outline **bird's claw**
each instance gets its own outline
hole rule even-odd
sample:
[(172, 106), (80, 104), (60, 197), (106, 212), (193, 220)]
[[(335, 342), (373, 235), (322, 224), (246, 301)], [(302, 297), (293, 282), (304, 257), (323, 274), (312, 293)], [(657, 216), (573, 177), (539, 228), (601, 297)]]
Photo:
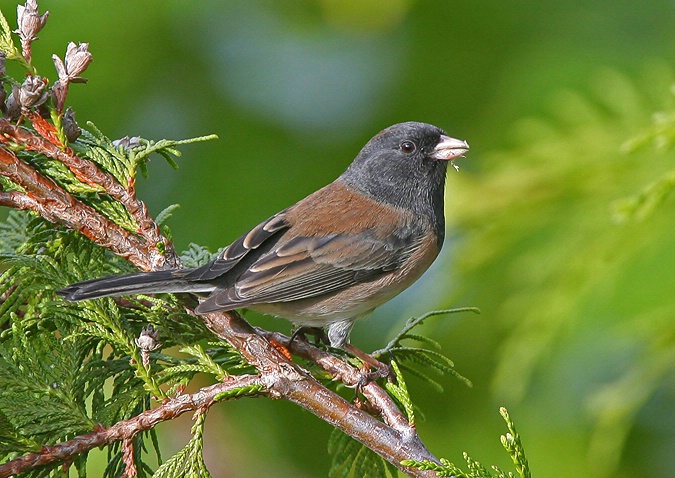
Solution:
[(390, 366), (371, 357), (372, 361), (364, 362), (360, 369), (360, 375), (354, 387), (357, 398), (362, 392), (363, 388), (371, 382), (376, 381), (382, 378), (386, 378), (390, 382), (395, 382), (395, 375)]

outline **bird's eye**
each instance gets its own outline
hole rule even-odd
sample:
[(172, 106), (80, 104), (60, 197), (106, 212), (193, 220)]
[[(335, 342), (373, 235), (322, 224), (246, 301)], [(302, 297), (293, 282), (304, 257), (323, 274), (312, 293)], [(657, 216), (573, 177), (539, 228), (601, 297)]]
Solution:
[(404, 153), (409, 154), (413, 153), (416, 149), (416, 145), (411, 141), (404, 141), (400, 144), (400, 148)]

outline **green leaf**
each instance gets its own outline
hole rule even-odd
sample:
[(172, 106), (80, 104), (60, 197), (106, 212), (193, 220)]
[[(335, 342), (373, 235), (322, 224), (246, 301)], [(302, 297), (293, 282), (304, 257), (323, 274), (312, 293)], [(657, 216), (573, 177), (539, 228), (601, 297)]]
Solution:
[(6, 220), (0, 223), (0, 255), (15, 254), (19, 248), (29, 240), (31, 236), (29, 228), (29, 225), (35, 218), (25, 211), (10, 210)]
[[(435, 316), (468, 312), (480, 313), (479, 309), (468, 307), (454, 309), (431, 311), (419, 317), (413, 317), (409, 318), (401, 331), (389, 342), (385, 348), (371, 353), (375, 357), (391, 357), (396, 360), (398, 373), (402, 370), (409, 372), (426, 382), (438, 391), (442, 391), (443, 387), (436, 381), (430, 378), (426, 372), (410, 365), (415, 364), (425, 369), (430, 369), (442, 374), (450, 375), (462, 381), (468, 386), (472, 386), (471, 382), (454, 369), (454, 362), (441, 352), (441, 346), (437, 341), (418, 334), (410, 333), (414, 328), (419, 326), (427, 319)], [(409, 414), (409, 418), (414, 420), (412, 412), (413, 408), (411, 403), (406, 403), (409, 399), (404, 398), (407, 392), (400, 397), (396, 396), (403, 391), (391, 387), (390, 393), (398, 399), (402, 399), (401, 403)], [(414, 341), (424, 345), (421, 347), (412, 347), (404, 343)]]
[(3, 191), (16, 191), (25, 192), (25, 189), (15, 183), (6, 177), (1, 175), (0, 176), (0, 187), (1, 187)]
[(192, 437), (183, 449), (168, 459), (165, 463), (160, 466), (152, 476), (155, 478), (174, 478), (178, 477), (199, 478), (203, 477), (210, 478), (211, 476), (203, 460), (203, 436), (205, 417), (205, 413), (197, 413), (195, 421), (191, 431)]
[(188, 268), (193, 268), (198, 267), (214, 260), (219, 254), (220, 252), (212, 253), (205, 247), (192, 243), (190, 243), (187, 250), (182, 252), (180, 258), (183, 265)]
[(265, 386), (261, 384), (255, 384), (257, 385), (246, 386), (223, 392), (218, 394), (214, 397), (214, 401), (220, 401), (229, 399), (234, 398), (238, 398), (244, 396), (254, 396), (265, 390)]
[(508, 431), (506, 434), (501, 436), (501, 442), (505, 449), (510, 455), (518, 473), (521, 478), (531, 478), (531, 475), (528, 462), (525, 456), (524, 450), (520, 436), (515, 429), (515, 425), (511, 419), (506, 408), (501, 407), (499, 411), (507, 425)]
[(387, 381), (385, 384), (385, 388), (399, 403), (403, 408), (407, 416), (408, 421), (411, 426), (415, 426), (414, 406), (411, 400), (402, 374), (396, 362), (392, 360), (390, 364), (396, 378), (396, 383)]
[(0, 50), (6, 53), (8, 59), (15, 59), (22, 58), (20, 51), (16, 47), (12, 39), (12, 30), (3, 14), (0, 9)]
[[(505, 472), (495, 465), (491, 467), (497, 474), (493, 474), (479, 462), (472, 459), (465, 451), (463, 454), (467, 467), (467, 471), (463, 470), (459, 467), (446, 459), (441, 458), (439, 463), (428, 461), (405, 460), (401, 462), (402, 465), (421, 470), (432, 470), (436, 472), (438, 477), (472, 478), (515, 478), (512, 472)], [(509, 454), (515, 466), (520, 478), (531, 478), (531, 474), (529, 468), (527, 460), (525, 456), (520, 437), (516, 431), (513, 423), (510, 418), (506, 409), (502, 407), (500, 413), (504, 419), (507, 425), (508, 433), (499, 437), (505, 449)]]
[(428, 318), (436, 316), (469, 312), (480, 314), (480, 310), (478, 308), (470, 307), (465, 307), (461, 308), (458, 308), (442, 310), (437, 310), (428, 312), (419, 317), (412, 317), (407, 320), (405, 325), (401, 331), (394, 337), (384, 349), (373, 352), (373, 356), (384, 356), (389, 352), (391, 348), (396, 347), (409, 333), (412, 329), (422, 324)]
[(675, 169), (664, 174), (660, 178), (644, 187), (640, 192), (629, 197), (614, 201), (611, 205), (611, 208), (614, 220), (618, 223), (625, 223), (629, 221), (641, 221), (647, 218), (655, 211), (665, 203), (674, 197), (675, 189)]
[(0, 409), (0, 455), (12, 453), (19, 453), (38, 452), (42, 447), (42, 445), (33, 440), (28, 439), (18, 433), (18, 432), (5, 414)]
[(191, 355), (197, 359), (199, 364), (203, 369), (204, 372), (214, 374), (217, 380), (221, 380), (229, 374), (207, 354), (199, 344), (184, 346), (180, 351)]
[(174, 211), (181, 206), (177, 204), (171, 204), (161, 211), (156, 217), (155, 222), (160, 226), (164, 225), (171, 217)]

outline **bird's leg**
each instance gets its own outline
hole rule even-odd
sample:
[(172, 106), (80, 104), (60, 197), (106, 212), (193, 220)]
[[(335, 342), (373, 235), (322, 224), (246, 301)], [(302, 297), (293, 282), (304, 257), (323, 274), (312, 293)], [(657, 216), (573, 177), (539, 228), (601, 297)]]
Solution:
[[(306, 341), (306, 334), (314, 335), (318, 340), (316, 341), (329, 344), (334, 347), (340, 348), (364, 362), (362, 383), (357, 386), (357, 390), (367, 383), (385, 377), (390, 381), (394, 381), (394, 377), (389, 366), (363, 351), (347, 342), (348, 333), (354, 321), (349, 320), (342, 323), (331, 324), (328, 328), (327, 334), (324, 328), (318, 327), (300, 326), (293, 331), (289, 343), (289, 349), (296, 338)], [(334, 340), (339, 342), (334, 344)], [(345, 343), (340, 344), (343, 340)]]
[(329, 343), (325, 331), (321, 327), (300, 326), (293, 331), (289, 341), (289, 348), (293, 342), (296, 338), (306, 342), (307, 341), (306, 336), (308, 334), (313, 336), (317, 339), (317, 343), (322, 342)]
[(363, 379), (364, 383), (386, 377), (392, 380), (391, 370), (389, 366), (375, 359), (375, 358), (359, 349), (349, 343), (349, 335), (354, 324), (355, 318), (350, 318), (330, 323), (327, 328), (327, 334), (331, 346), (337, 348), (341, 348), (364, 362), (364, 369)]

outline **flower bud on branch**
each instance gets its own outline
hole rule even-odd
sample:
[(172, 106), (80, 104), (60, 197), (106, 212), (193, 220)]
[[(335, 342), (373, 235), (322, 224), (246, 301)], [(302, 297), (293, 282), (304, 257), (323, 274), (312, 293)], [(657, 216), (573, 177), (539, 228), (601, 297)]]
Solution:
[(52, 55), (59, 79), (71, 82), (86, 82), (87, 80), (78, 76), (84, 72), (93, 59), (92, 54), (88, 51), (89, 43), (81, 43), (76, 45), (74, 42), (69, 42), (65, 56), (65, 61), (63, 61), (56, 54)]
[(6, 103), (7, 117), (11, 119), (15, 119), (21, 114), (27, 114), (31, 108), (42, 105), (48, 99), (48, 94), (46, 90), (47, 84), (47, 80), (37, 76), (32, 76), (28, 75), (21, 86), (13, 85), (11, 94)]
[(72, 108), (68, 107), (64, 113), (62, 119), (62, 126), (68, 142), (72, 143), (81, 135), (82, 131), (75, 119), (75, 114)]
[(18, 28), (13, 32), (19, 35), (21, 41), (22, 51), (25, 60), (30, 63), (32, 55), (31, 47), (31, 43), (38, 39), (37, 34), (45, 25), (50, 12), (46, 12), (42, 15), (39, 15), (37, 1), (35, 0), (27, 0), (25, 5), (17, 5), (17, 16)]
[(63, 109), (68, 91), (68, 85), (71, 83), (83, 83), (88, 81), (78, 75), (84, 72), (93, 59), (92, 54), (88, 51), (89, 43), (81, 43), (76, 45), (74, 42), (69, 42), (65, 56), (65, 61), (55, 54), (52, 57), (59, 78), (54, 85), (52, 89), (52, 95), (54, 99), (57, 111), (60, 113)]

